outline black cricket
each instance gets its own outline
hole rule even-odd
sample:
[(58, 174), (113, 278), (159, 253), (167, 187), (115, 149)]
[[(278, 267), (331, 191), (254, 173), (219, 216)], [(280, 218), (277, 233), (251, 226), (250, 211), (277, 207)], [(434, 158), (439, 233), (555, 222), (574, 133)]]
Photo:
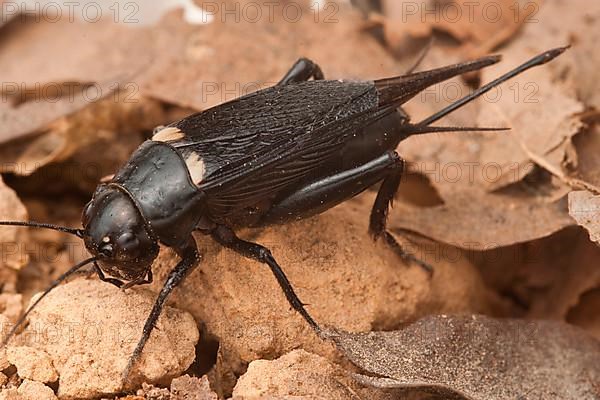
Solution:
[(292, 307), (319, 333), (321, 329), (306, 310), (276, 260), (267, 248), (237, 237), (234, 229), (241, 227), (260, 227), (291, 222), (320, 213), (381, 182), (370, 216), (369, 232), (376, 239), (381, 238), (401, 257), (429, 269), (428, 265), (405, 252), (386, 228), (388, 209), (400, 183), (404, 162), (395, 150), (400, 141), (412, 135), (434, 132), (501, 130), (505, 128), (438, 127), (431, 124), (507, 80), (532, 67), (546, 63), (562, 53), (566, 48), (557, 48), (541, 54), (419, 123), (412, 123), (400, 106), (429, 86), (467, 72), (478, 70), (500, 61), (500, 56), (492, 56), (427, 71), (372, 81), (325, 80), (319, 66), (307, 59), (299, 59), (277, 85), (239, 98), (156, 129), (152, 139), (143, 143), (110, 181), (99, 185), (83, 212), (81, 229), (31, 222), (5, 221), (0, 224), (48, 228), (70, 233), (82, 238), (92, 257), (74, 266), (55, 281), (22, 316), (5, 339), (6, 343), (42, 298), (56, 286), (85, 265), (92, 264), (100, 279), (122, 288), (152, 282), (152, 264), (159, 251), (159, 243), (173, 248), (181, 259), (169, 274), (145, 323), (141, 337), (124, 373), (125, 379), (141, 354), (169, 294), (199, 263), (202, 257), (191, 234), (196, 231), (208, 235), (227, 248), (268, 265)]

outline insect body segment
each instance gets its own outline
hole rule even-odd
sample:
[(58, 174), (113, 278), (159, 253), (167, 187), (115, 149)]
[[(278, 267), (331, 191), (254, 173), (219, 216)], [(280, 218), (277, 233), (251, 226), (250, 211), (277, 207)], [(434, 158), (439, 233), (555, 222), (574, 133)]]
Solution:
[(203, 213), (202, 194), (192, 180), (185, 161), (173, 147), (163, 142), (146, 141), (135, 151), (130, 159), (115, 176), (111, 183), (117, 185), (129, 194), (134, 201), (158, 241), (168, 246), (177, 247), (186, 243), (191, 233), (195, 228)]
[[(92, 257), (70, 269), (49, 287), (39, 299), (83, 266), (91, 263), (101, 279), (124, 288), (153, 281), (151, 266), (159, 251), (159, 243), (173, 248), (181, 259), (169, 274), (146, 321), (141, 337), (124, 374), (124, 379), (139, 357), (170, 293), (200, 262), (201, 256), (193, 236), (194, 231), (205, 234), (223, 246), (268, 266), (290, 304), (318, 334), (321, 328), (306, 310), (273, 254), (265, 246), (240, 239), (235, 232), (236, 227), (262, 227), (290, 222), (320, 213), (381, 182), (369, 219), (369, 231), (374, 239), (380, 239), (399, 256), (431, 272), (430, 266), (405, 252), (386, 227), (388, 210), (401, 181), (404, 162), (395, 150), (400, 141), (411, 135), (442, 131), (499, 130), (504, 128), (437, 127), (429, 125), (520, 72), (553, 59), (566, 49), (558, 48), (544, 53), (419, 123), (413, 124), (400, 106), (427, 87), (463, 73), (480, 69), (499, 61), (499, 57), (490, 57), (422, 72), (368, 82), (325, 81), (319, 67), (310, 60), (300, 59), (276, 86), (259, 91), (193, 115), (156, 130), (151, 140), (144, 142), (112, 179), (100, 185), (84, 210), (82, 230), (45, 224), (5, 221), (0, 224), (33, 226), (60, 230), (83, 238)], [(31, 306), (17, 323), (9, 338), (24, 321)]]
[(94, 195), (94, 200), (87, 205), (84, 211), (83, 218), (84, 233), (83, 237), (86, 247), (96, 258), (102, 269), (107, 273), (119, 279), (129, 281), (138, 279), (145, 276), (158, 252), (158, 246), (154, 234), (150, 229), (143, 214), (129, 194), (117, 185), (109, 184), (100, 186)]

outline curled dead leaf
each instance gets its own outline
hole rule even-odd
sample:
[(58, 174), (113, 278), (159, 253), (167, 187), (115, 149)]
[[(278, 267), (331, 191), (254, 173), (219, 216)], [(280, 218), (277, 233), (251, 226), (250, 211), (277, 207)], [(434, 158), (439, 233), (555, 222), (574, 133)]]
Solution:
[[(272, 18), (262, 18), (254, 22), (249, 22), (243, 18), (237, 22), (229, 18), (216, 18), (213, 23), (198, 27), (185, 26), (177, 15), (166, 16), (154, 38), (161, 55), (145, 76), (141, 91), (145, 94), (173, 104), (200, 110), (275, 84), (299, 57), (308, 57), (321, 65), (328, 79), (348, 78), (367, 79), (396, 75), (402, 71), (399, 64), (375, 38), (359, 28), (365, 23), (361, 13), (348, 4), (335, 3), (335, 7), (329, 7), (316, 18), (310, 2), (300, 1), (293, 4), (302, 9), (298, 19), (292, 23), (282, 14), (275, 11)], [(262, 15), (269, 15), (269, 8), (259, 2), (252, 6), (263, 6)], [(360, 62), (356, 62), (356, 49), (360, 49)]]
[(540, 1), (523, 0), (519, 1), (509, 0), (488, 0), (475, 2), (466, 0), (453, 0), (443, 1), (431, 0), (419, 2), (409, 1), (383, 0), (382, 5), (383, 16), (378, 16), (374, 19), (383, 26), (384, 34), (387, 44), (396, 51), (402, 52), (409, 46), (411, 41), (428, 37), (432, 35), (434, 31), (441, 31), (450, 35), (462, 44), (460, 51), (465, 57), (474, 58), (484, 55), (494, 50), (514, 37), (525, 24), (537, 22), (536, 15), (540, 7)]
[[(303, 9), (300, 20), (292, 24), (280, 13), (253, 23), (218, 19), (209, 25), (191, 25), (183, 21), (181, 13), (173, 12), (166, 14), (160, 24), (133, 28), (104, 21), (91, 24), (78, 21), (57, 21), (53, 24), (42, 18), (38, 24), (23, 18), (0, 45), (0, 68), (3, 72), (2, 96), (5, 101), (0, 104), (0, 143), (9, 142), (2, 150), (2, 171), (29, 176), (42, 166), (66, 160), (78, 149), (111, 127), (110, 121), (127, 112), (134, 101), (155, 99), (200, 110), (275, 83), (298, 57), (307, 56), (321, 62), (329, 57), (331, 48), (336, 47), (337, 57), (327, 64), (327, 76), (373, 77), (393, 75), (398, 64), (375, 39), (355, 27), (362, 22), (361, 14), (348, 5), (335, 6), (335, 15), (326, 14), (315, 20), (308, 1), (298, 4)], [(103, 124), (86, 117), (85, 125), (75, 111), (96, 112)], [(153, 122), (167, 123), (151, 113), (151, 117), (140, 115), (138, 120), (146, 120), (145, 129)], [(354, 63), (354, 48), (361, 47), (366, 62)], [(298, 46), (291, 46), (284, 39), (290, 32), (298, 38)], [(73, 42), (72, 37), (86, 36), (86, 41)], [(29, 60), (23, 65), (15, 65), (14, 59)], [(262, 15), (269, 15), (269, 7), (264, 7)], [(114, 172), (106, 169), (103, 175)]]
[[(19, 87), (16, 82), (4, 82), (1, 94), (2, 98), (7, 100), (0, 103), (0, 143), (4, 143), (19, 139), (40, 131), (59, 118), (70, 115), (89, 106), (94, 103), (107, 97), (114, 93), (115, 89), (119, 87), (119, 80), (112, 80), (87, 87), (95, 94), (90, 94), (87, 90), (71, 92), (67, 97), (64, 92), (59, 91), (56, 99), (43, 91), (35, 94), (28, 90), (25, 95), (20, 92), (25, 89)], [(48, 83), (52, 87), (58, 87)]]
[[(411, 170), (426, 177), (443, 203), (430, 207), (416, 207), (400, 204), (391, 215), (390, 224), (396, 228), (415, 231), (431, 238), (465, 248), (483, 250), (532, 240), (549, 235), (574, 223), (567, 212), (566, 195), (573, 188), (592, 189), (594, 185), (571, 175), (578, 163), (578, 155), (572, 139), (586, 128), (580, 119), (585, 106), (579, 99), (569, 77), (572, 70), (564, 68), (564, 60), (558, 60), (556, 65), (550, 64), (527, 72), (488, 95), (447, 117), (443, 125), (457, 126), (512, 127), (510, 132), (467, 134), (445, 134), (410, 138), (399, 145), (399, 153), (410, 161)], [(545, 2), (536, 15), (540, 23), (526, 25), (503, 53), (503, 62), (485, 69), (482, 74), (487, 82), (542, 50), (558, 43), (569, 43), (568, 28), (555, 35), (549, 33), (545, 23), (554, 24), (557, 6)], [(421, 118), (468, 93), (470, 89), (459, 81), (453, 80), (427, 90), (407, 105), (409, 115)], [(453, 53), (434, 48), (428, 56), (424, 68), (452, 62)], [(570, 18), (584, 24), (586, 13), (574, 13)], [(562, 59), (569, 59), (572, 53), (568, 51)]]
[(600, 343), (580, 329), (561, 322), (508, 319), (497, 319), (481, 316), (435, 316), (422, 319), (399, 331), (359, 333), (333, 333), (332, 338), (344, 354), (356, 365), (370, 375), (358, 374), (357, 379), (365, 385), (389, 389), (400, 389), (406, 392), (425, 391), (444, 399), (491, 400), (523, 399), (597, 400), (600, 378)]

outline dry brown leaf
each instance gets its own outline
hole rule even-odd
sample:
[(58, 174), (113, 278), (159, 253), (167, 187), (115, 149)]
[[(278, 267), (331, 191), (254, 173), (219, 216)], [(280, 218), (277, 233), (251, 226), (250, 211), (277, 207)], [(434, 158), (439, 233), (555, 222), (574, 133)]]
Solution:
[[(40, 103), (32, 103), (21, 105), (16, 108), (4, 100), (0, 106), (0, 142), (4, 143), (27, 135), (41, 129), (51, 122), (58, 118), (71, 113), (86, 106), (90, 103), (81, 96), (72, 101), (59, 101), (55, 103), (46, 102)], [(4, 98), (9, 95), (5, 91), (1, 93)]]
[[(578, 115), (584, 110), (583, 104), (576, 100), (574, 90), (558, 81), (556, 74), (551, 68), (540, 67), (527, 72), (500, 88), (496, 102), (486, 102), (477, 119), (478, 126), (511, 126), (511, 140), (507, 141), (500, 137), (491, 138), (482, 155), (482, 161), (488, 163), (498, 162), (502, 168), (502, 175), (488, 184), (486, 189), (493, 191), (510, 185), (522, 179), (532, 170), (530, 163), (542, 164), (535, 159), (540, 158), (559, 169), (576, 165), (577, 160), (572, 157), (574, 153), (572, 138), (584, 127)], [(506, 54), (505, 61), (511, 65), (515, 65), (544, 50), (536, 46), (534, 50), (530, 43), (535, 43), (536, 34), (523, 34), (523, 40), (517, 40)], [(482, 72), (486, 82), (501, 73), (499, 68), (492, 68)]]
[[(115, 24), (110, 19), (92, 23), (87, 23), (76, 19), (70, 22), (67, 18), (57, 21), (51, 21), (42, 17), (37, 23), (35, 17), (22, 20), (20, 18), (8, 31), (0, 44), (0, 66), (3, 72), (3, 80), (5, 87), (14, 95), (20, 96), (19, 92), (25, 89), (34, 91), (27, 97), (17, 97), (19, 101), (30, 98), (33, 93), (40, 96), (32, 98), (40, 103), (57, 93), (69, 98), (68, 84), (80, 83), (83, 89), (90, 83), (98, 82), (115, 83), (115, 77), (129, 79), (137, 78), (137, 74), (142, 73), (156, 55), (148, 52), (153, 36), (149, 29), (129, 24)], [(95, 91), (89, 89), (89, 97), (96, 96)], [(47, 88), (47, 97), (42, 89)], [(72, 40), (78, 37), (86, 40)], [(37, 88), (43, 93), (36, 93)]]
[[(197, 109), (203, 109), (265, 87), (275, 84), (298, 58), (304, 56), (312, 59), (321, 65), (327, 79), (347, 78), (370, 79), (401, 74), (405, 70), (381, 45), (375, 38), (359, 29), (364, 22), (361, 13), (346, 4), (339, 4), (333, 13), (325, 12), (317, 18), (307, 2), (299, 20), (291, 22), (279, 13), (274, 13), (273, 19), (263, 18), (254, 24), (242, 18), (237, 24), (229, 18), (223, 23), (219, 17), (211, 24), (204, 26), (183, 26), (177, 13), (167, 16), (162, 22), (156, 37), (155, 46), (161, 50), (161, 56), (145, 74), (142, 92), (167, 102)], [(356, 49), (360, 49), (360, 62), (357, 62)], [(266, 8), (262, 15), (269, 15)]]
[(555, 234), (547, 240), (547, 246), (543, 248), (537, 248), (533, 253), (531, 258), (521, 263), (521, 281), (526, 280), (530, 286), (533, 296), (527, 315), (528, 318), (564, 319), (572, 308), (580, 302), (583, 294), (600, 286), (600, 269), (596, 266), (600, 265), (600, 247), (590, 241), (588, 236), (584, 230), (576, 227), (571, 227)]
[(517, 33), (524, 23), (532, 23), (536, 22), (535, 15), (539, 9), (539, 1), (523, 0), (519, 1), (509, 0), (487, 0), (475, 2), (467, 0), (457, 0), (450, 2), (441, 2), (440, 19), (434, 24), (435, 28), (446, 32), (464, 43), (464, 53), (472, 57), (477, 57), (485, 54), (493, 50), (513, 37)]
[[(145, 122), (144, 129), (153, 129), (151, 124), (161, 117), (161, 112), (155, 107), (148, 114), (148, 101), (140, 100), (139, 83), (134, 81), (151, 56), (141, 50), (148, 36), (142, 28), (127, 27), (108, 22), (86, 23), (77, 20), (52, 22), (45, 18), (19, 18), (7, 31), (0, 45), (0, 68), (3, 72), (2, 101), (0, 105), (0, 140), (3, 144), (0, 155), (3, 161), (0, 171), (29, 176), (43, 166), (65, 160), (81, 147), (98, 142), (110, 132), (117, 133), (122, 137), (114, 142), (120, 150), (132, 151), (142, 138), (124, 138), (120, 134), (131, 132)], [(95, 156), (79, 163), (79, 170), (96, 170), (107, 163), (95, 159), (103, 153), (94, 152)], [(72, 41), (77, 36), (84, 36), (86, 40)], [(106, 154), (115, 154), (105, 146)], [(119, 158), (119, 164), (128, 156)], [(24, 61), (15, 64), (15, 59)]]
[(569, 214), (576, 220), (578, 224), (584, 227), (588, 232), (591, 240), (599, 244), (600, 244), (600, 195), (595, 195), (587, 191), (574, 191), (569, 193), (568, 198), (569, 210)]
[[(595, 97), (600, 90), (596, 77), (597, 69), (592, 67), (598, 42), (597, 36), (598, 30), (592, 28), (592, 21), (600, 19), (600, 4), (578, 0), (574, 2), (558, 1), (545, 2), (536, 17), (540, 23), (528, 25), (519, 38), (510, 47), (511, 53), (506, 55), (514, 62), (534, 49), (538, 51), (558, 45), (572, 43), (572, 47), (566, 55), (545, 67), (533, 70), (516, 79), (518, 86), (508, 86), (511, 96), (504, 96), (494, 104), (496, 113), (491, 111), (480, 114), (479, 124), (509, 123), (518, 134), (518, 140), (502, 148), (511, 165), (519, 165), (524, 173), (528, 170), (526, 166), (530, 159), (545, 168), (544, 163), (536, 162), (535, 157), (541, 158), (552, 167), (563, 171), (562, 175), (568, 175), (569, 169), (576, 167), (578, 162), (572, 142), (573, 136), (580, 132), (583, 126), (578, 115), (584, 111), (585, 107), (598, 107), (600, 103)], [(491, 191), (513, 182), (510, 171), (506, 171), (504, 178), (489, 187)], [(489, 79), (496, 73), (495, 68), (491, 68), (483, 74)], [(514, 107), (515, 99), (519, 99), (520, 107)], [(568, 184), (577, 183), (564, 179)], [(549, 171), (558, 176), (562, 174)], [(557, 18), (557, 14), (566, 18)]]
[(600, 377), (600, 343), (579, 329), (559, 322), (508, 319), (502, 320), (481, 316), (437, 316), (422, 319), (400, 331), (360, 333), (336, 333), (332, 335), (339, 348), (351, 361), (371, 375), (358, 375), (357, 379), (363, 383), (374, 387), (401, 389), (409, 392), (426, 390), (444, 399), (453, 398), (473, 400), (537, 399), (584, 400), (597, 400)]
[(600, 186), (600, 125), (596, 124), (589, 129), (576, 136), (574, 139), (574, 144), (576, 149), (578, 162), (577, 169), (577, 176), (583, 180), (596, 186)]
[[(130, 102), (111, 97), (88, 105), (70, 116), (61, 118), (48, 126), (47, 131), (36, 136), (14, 140), (0, 147), (0, 157), (3, 161), (0, 172), (26, 176), (34, 175), (29, 185), (31, 189), (37, 184), (46, 185), (49, 179), (54, 180), (55, 192), (63, 182), (87, 191), (92, 191), (102, 176), (112, 173), (126, 160), (143, 139), (139, 132), (150, 129), (164, 121), (164, 113), (157, 101), (137, 97)], [(42, 173), (35, 173), (43, 167), (47, 167)]]
[[(115, 103), (143, 97), (152, 97), (168, 102), (196, 109), (202, 109), (275, 83), (298, 57), (309, 56), (321, 63), (329, 77), (371, 78), (398, 74), (401, 70), (396, 62), (373, 37), (356, 28), (363, 21), (359, 12), (344, 4), (316, 16), (307, 1), (299, 20), (292, 23), (278, 12), (273, 19), (266, 17), (255, 23), (242, 20), (238, 23), (230, 19), (222, 23), (219, 17), (210, 25), (190, 25), (182, 21), (181, 12), (170, 12), (155, 28), (123, 26), (108, 22), (88, 23), (63, 21), (56, 23), (19, 21), (0, 44), (0, 68), (3, 72), (3, 97), (8, 100), (0, 105), (0, 142), (13, 141), (33, 133), (39, 133), (58, 118), (89, 106), (90, 90), (108, 97), (106, 101), (114, 100), (112, 91), (122, 94)], [(17, 151), (7, 149), (9, 164), (19, 164), (23, 158), (35, 168), (19, 168), (29, 174), (43, 164), (65, 158), (67, 146), (73, 148), (74, 138), (49, 133), (44, 137), (24, 140), (15, 144)], [(356, 63), (354, 49), (361, 48), (365, 62)], [(86, 36), (86, 41), (72, 41), (73, 36)], [(27, 60), (23, 65), (14, 64), (14, 59)], [(62, 97), (53, 102), (55, 92)], [(72, 93), (73, 85), (82, 90)], [(102, 113), (103, 117), (111, 118), (112, 114)], [(80, 132), (75, 139), (86, 136)], [(336, 47), (335, 58), (330, 52)], [(94, 82), (107, 82), (100, 86)], [(267, 8), (262, 15), (269, 15)], [(116, 82), (114, 76), (122, 77)]]
[(438, 1), (432, 0), (419, 2), (409, 1), (384, 0), (382, 4), (383, 16), (375, 19), (383, 25), (385, 38), (389, 46), (397, 52), (404, 52), (405, 48), (410, 46), (410, 40), (420, 39), (430, 36), (434, 30), (443, 31), (462, 43), (460, 51), (463, 55), (472, 58), (480, 56), (492, 51), (509, 40), (517, 34), (524, 24), (537, 22), (536, 15), (539, 10), (539, 1), (523, 0), (518, 1), (510, 0), (488, 0), (477, 2), (465, 0)]
[(429, 0), (418, 2), (403, 0), (384, 0), (381, 2), (382, 10), (382, 15), (370, 14), (370, 20), (382, 26), (383, 30), (383, 36), (387, 45), (397, 56), (402, 57), (411, 50), (416, 50), (415, 46), (422, 46), (422, 42), (431, 36), (433, 24), (425, 22), (419, 11), (424, 8), (434, 9), (433, 1)]
[(600, 53), (597, 48), (600, 41), (600, 31), (597, 27), (600, 20), (600, 2), (583, 0), (552, 0), (544, 3), (536, 17), (540, 22), (536, 24), (536, 29), (540, 34), (530, 38), (532, 44), (543, 48), (563, 43), (570, 43), (574, 46), (569, 50), (569, 57), (560, 57), (550, 68), (561, 73), (560, 80), (564, 80), (568, 86), (575, 89), (579, 98), (586, 106), (600, 109), (600, 72), (597, 67), (600, 62)]
[[(584, 128), (579, 116), (585, 106), (577, 100), (575, 90), (565, 77), (565, 72), (560, 60), (571, 56), (568, 52), (554, 63), (533, 69), (504, 85), (496, 92), (447, 117), (440, 125), (478, 126), (511, 126), (511, 133), (449, 134), (410, 138), (399, 146), (399, 152), (411, 162), (411, 170), (427, 176), (444, 204), (428, 208), (400, 205), (392, 214), (390, 225), (418, 232), (431, 238), (467, 248), (483, 250), (531, 240), (548, 235), (574, 223), (567, 213), (565, 197), (572, 187), (593, 187), (570, 175), (577, 164), (577, 154), (571, 139)], [(486, 82), (548, 48), (568, 42), (567, 34), (553, 35), (551, 46), (543, 23), (556, 15), (544, 11), (546, 4), (538, 14), (540, 24), (527, 24), (520, 35), (503, 51), (504, 61), (483, 71)], [(407, 106), (410, 114), (424, 116), (446, 104), (451, 100), (467, 93), (468, 88), (455, 80), (442, 84), (439, 88), (426, 91)], [(427, 61), (430, 68), (432, 60), (438, 65), (452, 62), (443, 53), (434, 49)], [(584, 12), (576, 13), (581, 20), (585, 19)]]
[[(514, 130), (510, 132), (488, 133), (458, 133), (438, 134), (409, 138), (399, 146), (398, 152), (409, 161), (410, 170), (427, 177), (443, 203), (430, 207), (417, 207), (399, 202), (391, 214), (389, 226), (411, 230), (432, 238), (464, 248), (484, 250), (530, 240), (549, 235), (573, 223), (566, 211), (566, 203), (560, 200), (570, 191), (568, 186), (544, 173), (536, 175), (535, 170), (525, 169), (511, 161), (512, 154), (504, 153), (504, 148), (513, 146), (518, 131)], [(428, 90), (407, 106), (408, 111), (418, 120), (447, 103), (444, 99), (444, 92), (456, 96), (467, 93), (468, 88), (455, 79), (434, 89)], [(481, 100), (455, 112), (439, 124), (464, 126), (479, 125), (477, 116), (487, 111), (489, 104)], [(489, 187), (500, 183), (504, 176), (510, 176), (512, 185), (500, 191), (490, 192)], [(444, 58), (449, 62), (441, 50), (433, 49), (428, 61), (441, 63)], [(506, 126), (506, 122), (495, 122), (484, 126)], [(521, 182), (523, 175), (533, 177), (525, 182)], [(544, 108), (537, 104), (533, 108)], [(522, 104), (512, 104), (518, 108)]]
[(517, 313), (512, 315), (538, 319), (564, 319), (572, 308), (577, 306), (583, 293), (592, 290), (600, 285), (600, 247), (590, 241), (586, 232), (577, 226), (571, 226), (547, 237), (527, 242), (480, 252), (471, 252), (470, 257), (477, 265), (485, 282), (512, 302), (516, 307)]
[[(0, 144), (43, 130), (50, 123), (107, 97), (118, 99), (139, 92), (139, 84), (135, 81), (153, 56), (144, 51), (144, 44), (151, 40), (151, 35), (144, 29), (127, 27), (106, 21), (93, 23), (63, 20), (53, 22), (42, 17), (37, 23), (35, 18), (19, 18), (3, 31), (3, 39), (0, 43), (0, 68), (3, 72), (2, 99), (0, 106)], [(74, 37), (85, 37), (85, 40), (73, 40)]]
[(492, 194), (483, 196), (466, 192), (452, 196), (447, 204), (425, 208), (410, 206), (403, 204), (396, 205), (392, 213), (394, 217), (390, 224), (399, 233), (405, 229), (413, 231), (454, 246), (472, 250), (487, 250), (523, 242), (550, 235), (556, 231), (573, 224), (573, 222), (565, 212), (566, 205), (559, 203), (548, 203), (539, 200)]

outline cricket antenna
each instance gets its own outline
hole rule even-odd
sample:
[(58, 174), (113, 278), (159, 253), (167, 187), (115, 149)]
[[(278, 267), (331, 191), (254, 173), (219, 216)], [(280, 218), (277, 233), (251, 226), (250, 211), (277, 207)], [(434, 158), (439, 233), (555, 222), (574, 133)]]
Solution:
[(19, 318), (15, 324), (8, 333), (2, 340), (0, 344), (3, 347), (7, 345), (7, 344), (17, 331), (24, 323), (27, 317), (30, 313), (46, 295), (61, 283), (65, 280), (83, 267), (90, 263), (94, 262), (98, 259), (95, 257), (91, 257), (77, 264), (61, 275), (49, 285), (39, 297), (35, 301)]
[(57, 225), (46, 223), (42, 223), (30, 221), (0, 221), (0, 225), (11, 226), (23, 226), (50, 229), (67, 233), (74, 235), (80, 238), (84, 237), (83, 236), (83, 229), (65, 227)]
[(418, 126), (427, 126), (433, 123), (475, 99), (481, 96), (502, 83), (522, 73), (527, 70), (536, 66), (542, 65), (552, 60), (561, 54), (571, 46), (566, 46), (549, 50), (533, 58), (491, 82), (483, 86), (472, 93), (453, 103), (422, 121), (416, 124)]

